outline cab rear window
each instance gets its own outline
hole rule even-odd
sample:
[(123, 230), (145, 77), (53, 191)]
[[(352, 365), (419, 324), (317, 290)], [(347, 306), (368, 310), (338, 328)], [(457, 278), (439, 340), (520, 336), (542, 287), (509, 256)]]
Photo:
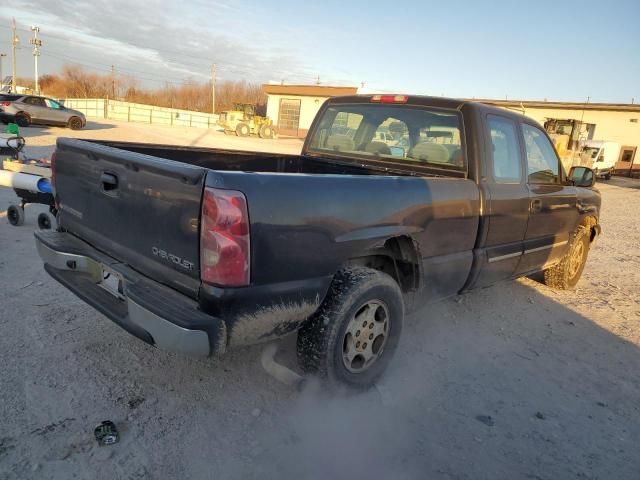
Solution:
[(308, 151), (338, 154), (342, 157), (365, 158), (384, 160), (400, 163), (427, 166), (441, 169), (464, 170), (465, 166), (459, 113), (426, 107), (416, 107), (405, 105), (353, 104), (351, 105), (334, 105), (327, 108), (322, 115), (309, 141)]

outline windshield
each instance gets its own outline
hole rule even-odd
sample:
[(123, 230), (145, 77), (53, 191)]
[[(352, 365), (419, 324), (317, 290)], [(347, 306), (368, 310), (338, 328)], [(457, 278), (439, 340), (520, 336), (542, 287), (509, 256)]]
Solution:
[(310, 139), (308, 151), (320, 153), (336, 153), (343, 157), (379, 159), (408, 164), (417, 164), (443, 169), (464, 170), (465, 164), (462, 145), (459, 113), (450, 111), (406, 106), (371, 104), (331, 105), (323, 113)]
[(582, 150), (582, 155), (589, 158), (594, 159), (596, 158), (600, 149), (599, 147), (589, 147), (585, 146)]

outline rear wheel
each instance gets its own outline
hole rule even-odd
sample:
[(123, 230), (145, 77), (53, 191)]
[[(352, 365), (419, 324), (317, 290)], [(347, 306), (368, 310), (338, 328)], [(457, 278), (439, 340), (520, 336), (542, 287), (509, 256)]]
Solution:
[(582, 226), (578, 228), (571, 246), (560, 263), (544, 271), (544, 278), (545, 284), (551, 287), (559, 289), (570, 289), (575, 287), (578, 282), (585, 267), (590, 245), (589, 228)]
[(30, 116), (22, 112), (21, 112), (15, 115), (15, 122), (18, 126), (23, 127), (28, 127), (31, 123), (31, 121)]
[(68, 123), (68, 127), (72, 129), (73, 130), (78, 130), (82, 128), (83, 127), (82, 120), (78, 117), (73, 117), (69, 119)]
[(339, 271), (335, 277), (325, 300), (318, 310), (303, 326), (298, 333), (297, 352), (299, 363), (306, 372), (314, 373), (335, 385), (341, 384), (361, 389), (371, 387), (386, 369), (397, 347), (402, 329), (404, 310), (402, 293), (396, 281), (385, 273), (362, 267), (354, 267)]
[(24, 210), (21, 206), (15, 205), (10, 205), (7, 210), (7, 217), (10, 224), (14, 226), (20, 226), (24, 224), (25, 216)]
[(236, 130), (236, 134), (241, 137), (246, 137), (250, 135), (250, 128), (248, 124), (244, 123), (241, 123), (237, 125)]

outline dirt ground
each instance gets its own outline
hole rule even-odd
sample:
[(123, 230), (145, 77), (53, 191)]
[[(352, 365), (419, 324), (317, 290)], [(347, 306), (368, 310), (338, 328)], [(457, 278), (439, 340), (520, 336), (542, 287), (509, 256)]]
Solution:
[[(556, 292), (529, 278), (505, 283), (436, 303), (408, 318), (398, 353), (378, 387), (366, 393), (354, 395), (329, 394), (313, 382), (301, 392), (281, 384), (262, 370), (259, 360), (262, 346), (234, 350), (221, 358), (197, 359), (161, 352), (132, 337), (45, 275), (32, 242), (38, 206), (28, 206), (26, 225), (15, 228), (7, 223), (4, 210), (15, 198), (12, 190), (0, 189), (0, 457), (0, 479), (228, 479), (320, 479), (367, 478), (404, 479), (640, 479), (640, 293), (640, 182), (617, 178), (597, 185), (603, 194), (602, 237), (592, 248), (584, 274), (576, 292)], [(80, 135), (147, 141), (233, 146), (292, 151), (301, 145), (297, 140), (247, 140), (194, 129), (187, 132), (126, 124), (114, 129), (90, 130)], [(121, 433), (120, 444), (99, 448), (93, 437), (94, 426), (106, 419), (115, 421)], [(29, 129), (29, 153), (49, 152), (58, 129)], [(282, 360), (293, 366), (293, 340), (288, 338), (279, 345)]]

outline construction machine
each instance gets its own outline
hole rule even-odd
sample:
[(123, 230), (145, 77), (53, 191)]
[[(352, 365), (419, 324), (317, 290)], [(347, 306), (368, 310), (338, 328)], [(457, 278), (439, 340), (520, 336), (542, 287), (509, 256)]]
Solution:
[(273, 138), (275, 134), (272, 120), (268, 117), (256, 115), (255, 104), (235, 103), (232, 110), (222, 112), (219, 117), (217, 124), (224, 129), (225, 134), (235, 133), (237, 136), (244, 137), (251, 135), (257, 135), (261, 138)]

